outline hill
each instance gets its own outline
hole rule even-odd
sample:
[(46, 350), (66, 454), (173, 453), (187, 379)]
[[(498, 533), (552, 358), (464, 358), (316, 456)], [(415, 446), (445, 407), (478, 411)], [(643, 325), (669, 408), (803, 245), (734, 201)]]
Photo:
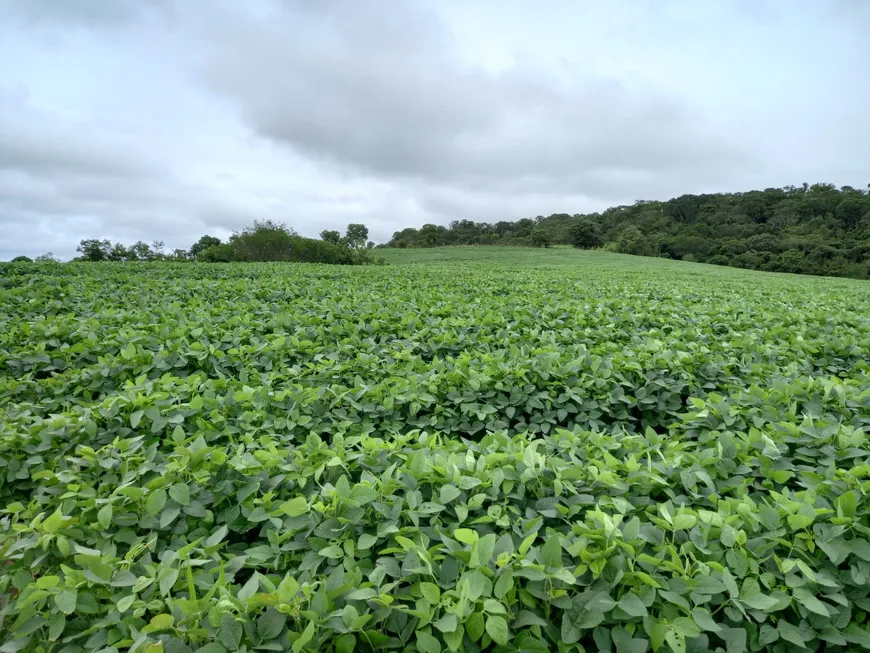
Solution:
[(870, 278), (870, 192), (849, 187), (837, 188), (829, 183), (738, 193), (686, 195), (666, 201), (639, 201), (632, 205), (614, 207), (600, 213), (581, 215), (558, 214), (523, 219), (515, 222), (479, 223), (468, 220), (456, 220), (446, 227), (429, 224), (396, 232), (386, 246), (393, 248), (419, 248), (453, 245), (511, 245), (544, 247), (560, 244), (605, 248), (616, 252), (702, 262), (752, 269), (865, 279)]

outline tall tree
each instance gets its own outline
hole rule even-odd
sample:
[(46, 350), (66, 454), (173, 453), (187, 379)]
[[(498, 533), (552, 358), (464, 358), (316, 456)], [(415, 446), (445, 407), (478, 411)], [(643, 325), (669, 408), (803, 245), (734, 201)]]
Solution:
[(589, 220), (582, 219), (576, 221), (570, 228), (570, 232), (571, 243), (575, 248), (586, 249), (601, 247), (604, 242), (600, 230), (597, 225)]
[(320, 232), (320, 237), (323, 241), (338, 245), (342, 243), (342, 238), (340, 232), (336, 230), (324, 230)]
[(112, 245), (109, 240), (89, 239), (81, 240), (76, 252), (81, 253), (80, 259), (86, 261), (95, 262), (109, 260), (109, 255)]
[(202, 252), (209, 248), (221, 245), (221, 241), (219, 238), (209, 235), (204, 235), (195, 243), (190, 248), (190, 255), (195, 258)]
[(352, 223), (347, 226), (345, 240), (349, 247), (358, 250), (364, 249), (368, 238), (368, 228), (363, 224)]

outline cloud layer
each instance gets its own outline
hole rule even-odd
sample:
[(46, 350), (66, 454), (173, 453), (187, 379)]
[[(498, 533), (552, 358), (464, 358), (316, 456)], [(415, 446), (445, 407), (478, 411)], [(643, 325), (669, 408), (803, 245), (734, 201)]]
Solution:
[(137, 2), (9, 0), (0, 12), (0, 215), (3, 225), (0, 258), (49, 250), (69, 257), (82, 237), (160, 240), (184, 248), (208, 231), (223, 236), (258, 217), (285, 220), (307, 235), (365, 220), (379, 241), (402, 227), (465, 218), (498, 221), (557, 211), (581, 212), (642, 198), (818, 181), (864, 186), (870, 179), (870, 138), (862, 108), (870, 104), (870, 47), (861, 35), (870, 25), (870, 13), (863, 3), (728, 2), (702, 6), (683, 0), (608, 3), (552, 1), (546, 13), (520, 2), (398, 1), (387, 6), (375, 0), (261, 0), (251, 3), (156, 0)]

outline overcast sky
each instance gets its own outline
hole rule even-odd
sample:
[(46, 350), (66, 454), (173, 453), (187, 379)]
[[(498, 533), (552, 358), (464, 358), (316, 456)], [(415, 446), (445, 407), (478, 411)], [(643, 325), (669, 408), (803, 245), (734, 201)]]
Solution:
[(870, 0), (839, 0), (283, 0), (0, 0), (0, 259), (47, 252), (71, 258), (79, 239), (97, 237), (125, 242), (163, 240), (168, 248), (189, 246), (205, 232), (223, 237), (257, 218), (280, 219), (307, 236), (362, 221), (379, 243), (403, 227), (463, 219), (497, 221), (561, 212), (585, 212), (640, 199), (664, 199), (687, 192), (735, 191), (820, 181), (866, 187), (870, 173)]

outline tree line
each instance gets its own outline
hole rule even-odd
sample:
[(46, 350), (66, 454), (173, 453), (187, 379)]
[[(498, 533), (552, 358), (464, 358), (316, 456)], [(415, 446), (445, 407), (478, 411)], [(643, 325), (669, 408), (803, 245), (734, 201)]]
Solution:
[(818, 183), (737, 193), (685, 195), (665, 201), (641, 201), (591, 214), (559, 214), (492, 223), (457, 220), (446, 226), (428, 224), (395, 232), (386, 246), (404, 248), (456, 245), (515, 245), (537, 247), (568, 245), (583, 248), (603, 248), (628, 254), (663, 257), (753, 269), (866, 279), (870, 277), (870, 185), (864, 190)]
[[(347, 264), (376, 263), (380, 261), (368, 253), (375, 244), (368, 240), (368, 228), (362, 224), (349, 224), (343, 237), (338, 231), (326, 230), (321, 233), (321, 240), (303, 237), (283, 223), (269, 220), (259, 221), (236, 232), (225, 242), (213, 235), (204, 235), (187, 249), (166, 250), (163, 241), (154, 241), (150, 244), (140, 241), (128, 246), (105, 239), (83, 239), (77, 248), (79, 255), (72, 260), (89, 262), (184, 261), (224, 262), (287, 261)], [(36, 262), (60, 262), (49, 253), (36, 258)], [(32, 262), (28, 256), (15, 257), (11, 262)]]

